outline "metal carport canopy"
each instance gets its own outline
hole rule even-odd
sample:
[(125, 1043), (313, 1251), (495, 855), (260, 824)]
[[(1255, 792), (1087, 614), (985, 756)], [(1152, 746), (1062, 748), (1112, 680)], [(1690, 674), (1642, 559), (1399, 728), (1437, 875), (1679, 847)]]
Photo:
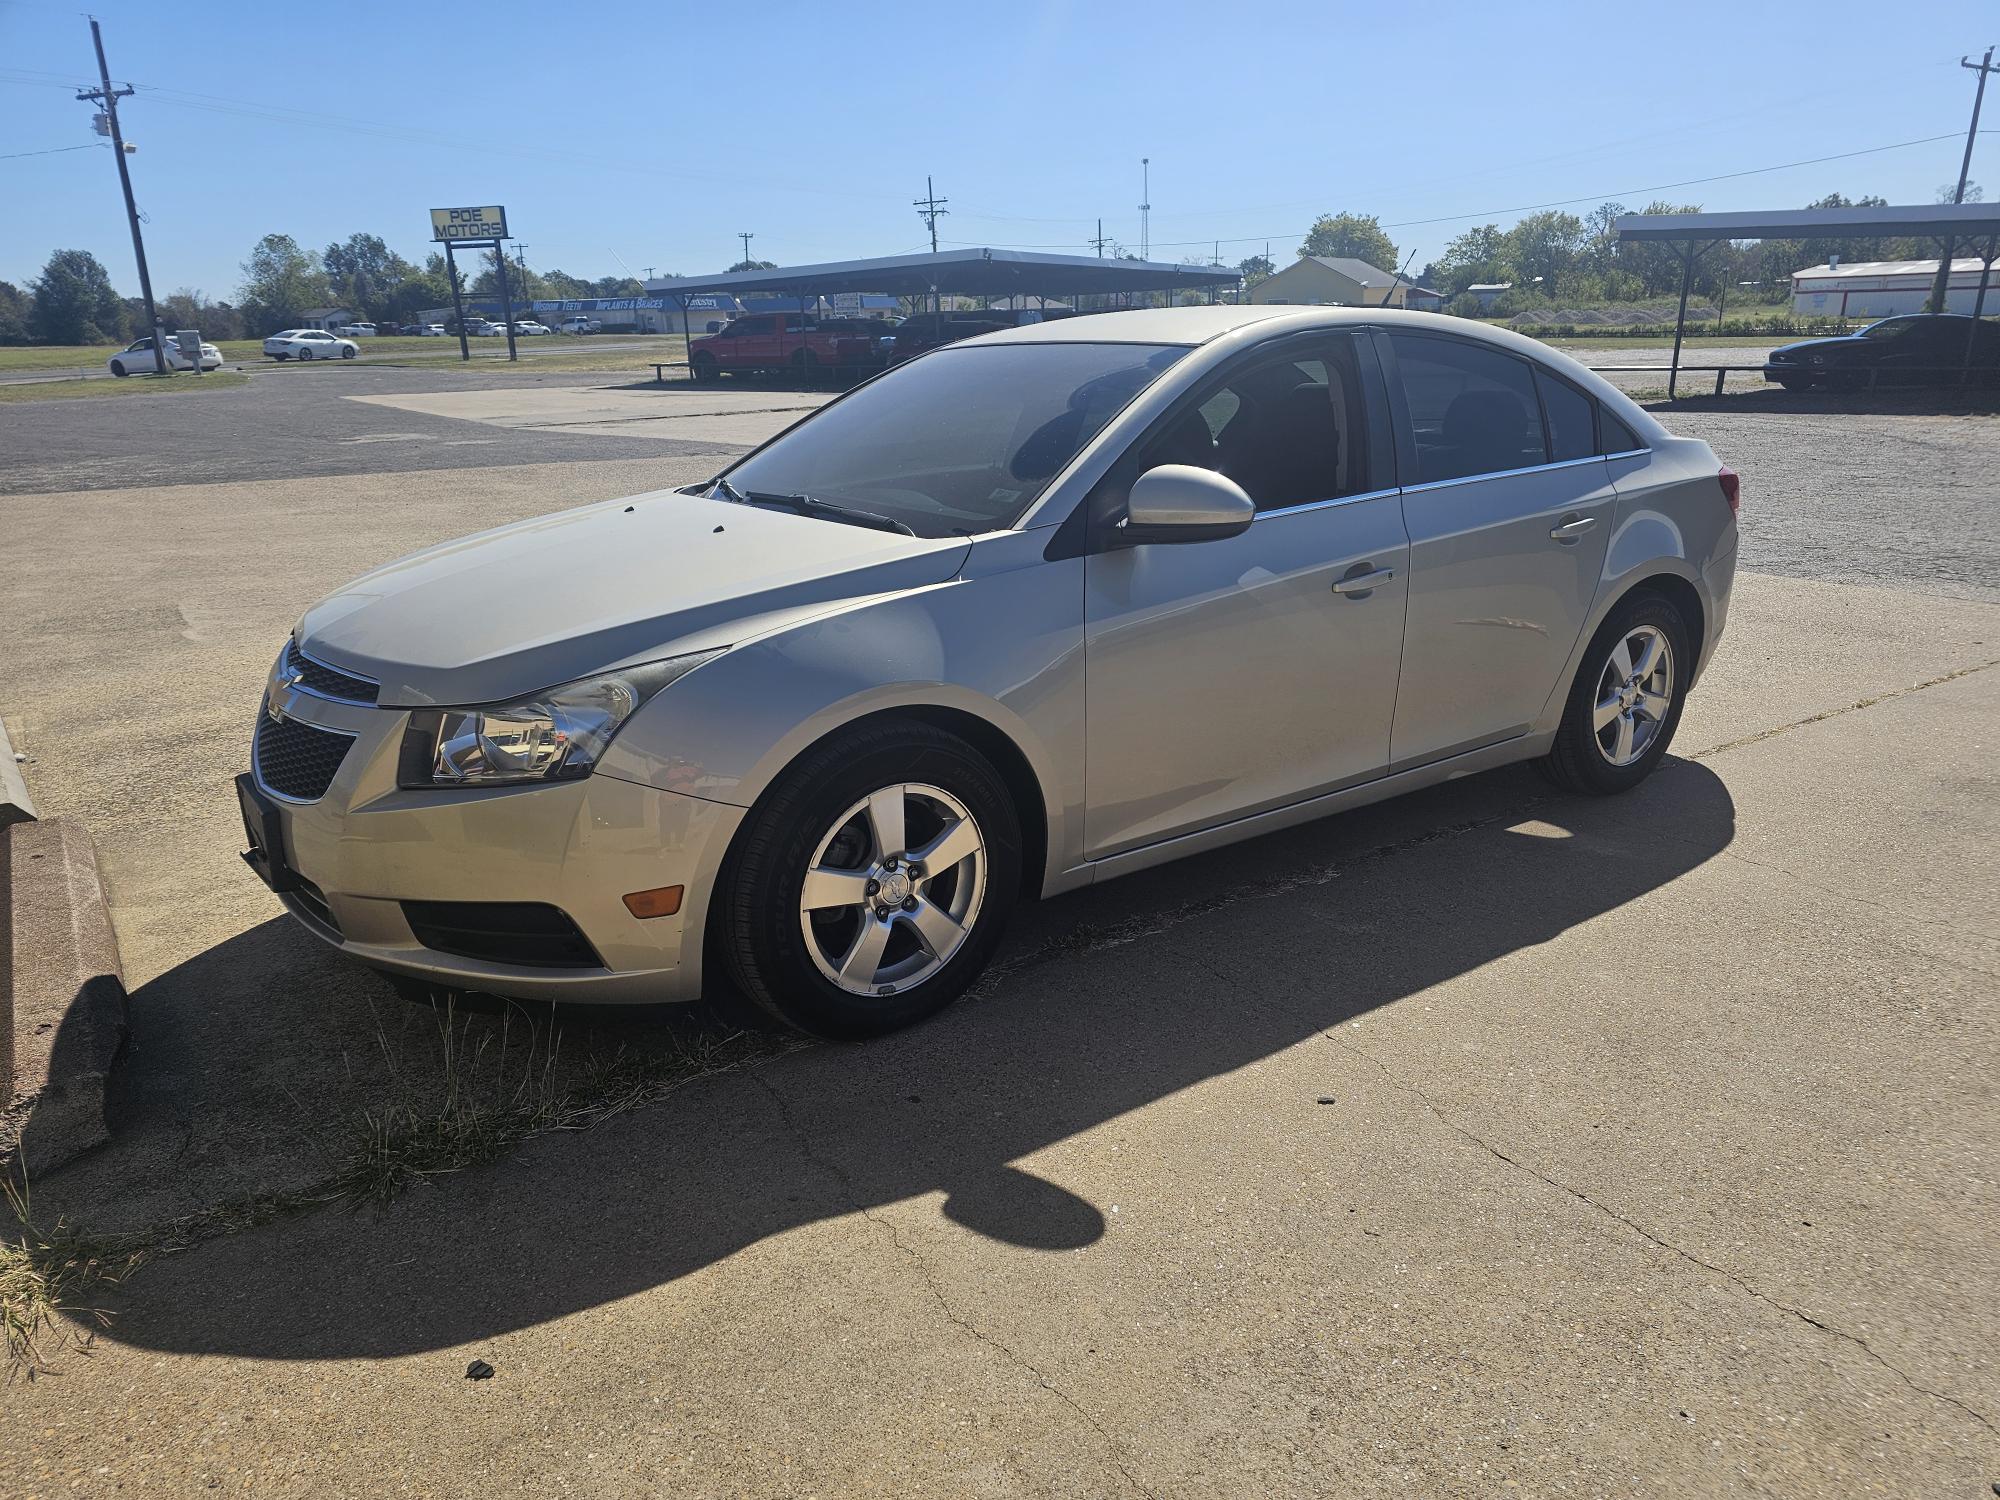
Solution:
[(1790, 239), (1846, 234), (1879, 236), (1978, 237), (2000, 233), (2000, 206), (1983, 204), (1896, 206), (1647, 215), (1626, 213), (1613, 221), (1613, 233), (1620, 239), (1675, 241)]
[(930, 254), (924, 253), (645, 282), (648, 292), (680, 298), (705, 293), (787, 293), (801, 296), (861, 292), (914, 296), (936, 293), (987, 297), (1162, 291), (1236, 284), (1241, 273), (1229, 268), (1038, 253), (990, 248), (971, 248)]
[[(1790, 239), (1834, 235), (1935, 237), (1947, 245), (1957, 238), (1989, 240), (1985, 261), (1992, 258), (1991, 241), (2000, 236), (2000, 209), (1983, 203), (1670, 214), (1625, 214), (1612, 221), (1613, 235), (1620, 240), (1676, 242), (1682, 244), (1683, 272), (1668, 383), (1669, 400), (1676, 399), (1687, 307), (1695, 261), (1716, 241)], [(1983, 308), (1985, 288), (1982, 282), (1976, 315)], [(1970, 368), (1972, 342), (1968, 333), (1966, 367)]]

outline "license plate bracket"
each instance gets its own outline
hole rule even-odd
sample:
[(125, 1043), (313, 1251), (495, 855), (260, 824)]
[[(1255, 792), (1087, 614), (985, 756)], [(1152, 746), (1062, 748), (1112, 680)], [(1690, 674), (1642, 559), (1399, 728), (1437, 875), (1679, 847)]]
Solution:
[(277, 805), (259, 790), (249, 772), (236, 776), (235, 781), (248, 846), (241, 857), (273, 893), (283, 894), (300, 888), (302, 881), (287, 863), (281, 816)]

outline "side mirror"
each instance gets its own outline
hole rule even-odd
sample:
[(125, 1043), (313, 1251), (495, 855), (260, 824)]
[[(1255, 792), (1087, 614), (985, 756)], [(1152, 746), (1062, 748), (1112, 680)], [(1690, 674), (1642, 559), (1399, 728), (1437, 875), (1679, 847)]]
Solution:
[(1237, 483), (1214, 471), (1190, 465), (1168, 464), (1149, 469), (1132, 484), (1124, 519), (1117, 523), (1117, 537), (1125, 544), (1195, 542), (1233, 537), (1247, 530), (1257, 511), (1254, 503)]

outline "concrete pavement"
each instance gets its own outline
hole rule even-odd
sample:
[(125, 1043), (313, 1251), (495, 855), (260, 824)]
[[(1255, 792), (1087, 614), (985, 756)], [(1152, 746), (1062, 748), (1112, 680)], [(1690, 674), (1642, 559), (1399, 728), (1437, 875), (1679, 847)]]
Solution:
[[(1973, 536), (1963, 599), (1919, 592), (1900, 552), (1872, 586), (1747, 571), (1724, 644), (1662, 773), (1626, 799), (1567, 799), (1518, 769), (1471, 779), (1023, 911), (992, 981), (936, 1023), (868, 1047), (810, 1048), (707, 1079), (586, 1133), (545, 1135), (491, 1168), (427, 1180), (380, 1212), (326, 1209), (156, 1260), (103, 1302), (116, 1314), (91, 1358), (0, 1390), (4, 1494), (860, 1495), (1978, 1494), (2000, 1476), (2000, 1223), (1994, 738), (2000, 718), (2000, 624)], [(44, 811), (82, 813), (97, 834), (134, 994), (128, 1126), (114, 1145), (38, 1185), (41, 1206), (101, 1229), (148, 1223), (245, 1191), (317, 1181), (352, 1118), (428, 1067), (434, 1024), (297, 933), (239, 865), (228, 787), (268, 661), (303, 602), (370, 562), (466, 527), (712, 472), (712, 458), (658, 457), (456, 471), (447, 487), (392, 473), (10, 499), (28, 628), (10, 643), (3, 690)], [(1770, 545), (1760, 495), (1809, 532), (1813, 487), (1777, 442), (1743, 462), (1751, 548)], [(639, 1026), (615, 1041), (643, 1051), (670, 1035)], [(1778, 547), (1772, 562), (1803, 572), (1815, 553)]]

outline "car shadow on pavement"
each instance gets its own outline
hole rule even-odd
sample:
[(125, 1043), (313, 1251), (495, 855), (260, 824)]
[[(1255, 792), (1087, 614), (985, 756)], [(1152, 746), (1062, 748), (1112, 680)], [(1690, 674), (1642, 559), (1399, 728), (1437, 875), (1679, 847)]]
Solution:
[[(1029, 1251), (1076, 1251), (1105, 1234), (1104, 1209), (1020, 1162), (1125, 1115), (1313, 1040), (1330, 1029), (1558, 936), (1656, 892), (1722, 852), (1734, 839), (1735, 807), (1721, 779), (1699, 762), (1671, 759), (1633, 794), (1602, 800), (1556, 795), (1516, 767), (1188, 860), (1026, 910), (993, 978), (934, 1022), (865, 1046), (814, 1046), (712, 1076), (586, 1132), (543, 1135), (492, 1167), (424, 1181), (381, 1210), (321, 1210), (153, 1262), (110, 1298), (110, 1341), (146, 1348), (290, 1360), (396, 1356), (466, 1344), (657, 1288), (804, 1224), (941, 1196), (938, 1212), (962, 1229)], [(1188, 1180), (1182, 1208), (1214, 1200), (1214, 1183)], [(1268, 1107), (1312, 1117), (1310, 1088)]]

